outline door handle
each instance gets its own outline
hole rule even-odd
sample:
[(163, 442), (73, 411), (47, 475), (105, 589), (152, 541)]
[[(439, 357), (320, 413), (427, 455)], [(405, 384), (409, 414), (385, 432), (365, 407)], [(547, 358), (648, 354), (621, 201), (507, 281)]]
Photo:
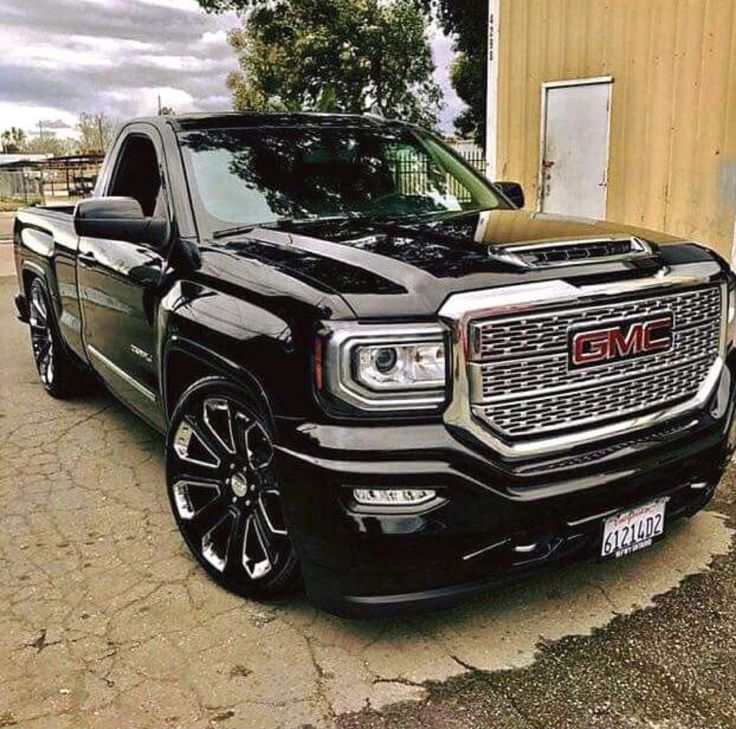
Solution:
[(97, 263), (97, 259), (94, 253), (90, 251), (86, 252), (80, 253), (78, 255), (78, 261), (83, 264), (89, 265), (93, 265)]

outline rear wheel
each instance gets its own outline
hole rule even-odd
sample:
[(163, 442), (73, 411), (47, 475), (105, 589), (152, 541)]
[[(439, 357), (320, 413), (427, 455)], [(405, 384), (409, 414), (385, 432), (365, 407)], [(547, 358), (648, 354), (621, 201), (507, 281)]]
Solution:
[(29, 294), (29, 319), (34, 359), (39, 376), (46, 391), (54, 397), (63, 398), (77, 393), (88, 380), (87, 375), (75, 363), (61, 341), (50, 297), (45, 282), (40, 278), (34, 278), (31, 283)]
[(191, 552), (212, 578), (227, 589), (245, 595), (267, 595), (282, 591), (294, 581), (298, 574), (298, 562), (289, 538), (281, 504), (281, 498), (273, 467), (273, 446), (271, 429), (259, 403), (246, 392), (228, 381), (218, 378), (207, 378), (189, 388), (180, 399), (171, 420), (167, 442), (167, 485), (170, 502), (176, 522)]

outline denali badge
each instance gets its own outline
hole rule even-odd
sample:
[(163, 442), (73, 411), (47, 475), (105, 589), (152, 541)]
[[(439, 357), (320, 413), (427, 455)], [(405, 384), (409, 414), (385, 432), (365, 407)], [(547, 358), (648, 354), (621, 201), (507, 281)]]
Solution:
[(665, 314), (656, 317), (622, 320), (592, 329), (575, 328), (568, 331), (568, 339), (569, 367), (576, 368), (601, 364), (613, 361), (635, 358), (647, 354), (669, 350), (672, 346), (673, 340), (672, 330), (673, 322), (672, 314)]

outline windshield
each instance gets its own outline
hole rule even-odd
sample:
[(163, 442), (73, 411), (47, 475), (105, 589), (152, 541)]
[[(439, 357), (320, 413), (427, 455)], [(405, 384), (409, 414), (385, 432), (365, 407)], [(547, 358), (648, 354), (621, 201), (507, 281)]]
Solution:
[(373, 219), (411, 218), (508, 206), (488, 183), (433, 137), (404, 128), (387, 129), (303, 127), (198, 130), (181, 135), (180, 140), (197, 207), (211, 232), (227, 227), (277, 223), (285, 220), (333, 217), (365, 217)]

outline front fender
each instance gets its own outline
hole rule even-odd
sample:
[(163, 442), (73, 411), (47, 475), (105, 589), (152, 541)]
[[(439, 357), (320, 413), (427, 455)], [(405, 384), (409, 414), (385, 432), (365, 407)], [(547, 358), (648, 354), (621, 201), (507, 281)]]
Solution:
[[(262, 396), (274, 416), (303, 417), (313, 408), (311, 365), (311, 344), (317, 318), (309, 309), (293, 309), (285, 314), (275, 312), (231, 294), (213, 289), (203, 284), (182, 281), (176, 283), (161, 301), (158, 312), (160, 380), (168, 417), (175, 404), (172, 400), (183, 384), (190, 384), (201, 375), (203, 367), (242, 382)], [(187, 355), (174, 358), (175, 353)]]

